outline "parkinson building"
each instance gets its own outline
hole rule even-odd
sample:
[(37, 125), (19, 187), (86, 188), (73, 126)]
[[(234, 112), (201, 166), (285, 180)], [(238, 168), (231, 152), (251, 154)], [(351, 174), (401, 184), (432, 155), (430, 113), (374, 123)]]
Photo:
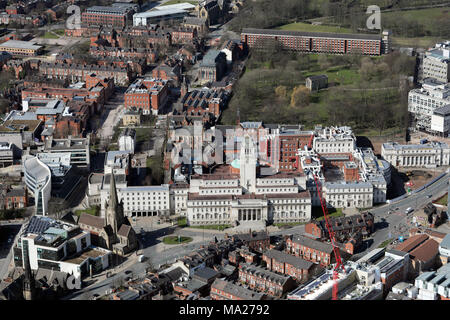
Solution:
[(308, 222), (311, 217), (311, 195), (306, 189), (306, 177), (302, 172), (280, 173), (265, 175), (263, 173), (265, 168), (260, 167), (257, 160), (257, 151), (254, 141), (249, 135), (245, 135), (241, 144), (240, 155), (239, 159), (235, 159), (231, 164), (221, 166), (212, 173), (192, 176), (189, 186), (185, 186), (187, 192), (183, 193), (180, 201), (186, 200), (187, 220), (189, 225), (225, 224), (256, 226), (264, 226), (268, 223), (289, 222)]

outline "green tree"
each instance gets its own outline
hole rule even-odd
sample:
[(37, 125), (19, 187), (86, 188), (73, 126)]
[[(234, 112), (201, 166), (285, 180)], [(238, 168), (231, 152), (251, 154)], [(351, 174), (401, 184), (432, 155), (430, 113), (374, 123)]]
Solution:
[(291, 107), (304, 107), (308, 105), (310, 101), (310, 93), (309, 89), (302, 85), (301, 85), (294, 88), (291, 97), (291, 104), (290, 102)]

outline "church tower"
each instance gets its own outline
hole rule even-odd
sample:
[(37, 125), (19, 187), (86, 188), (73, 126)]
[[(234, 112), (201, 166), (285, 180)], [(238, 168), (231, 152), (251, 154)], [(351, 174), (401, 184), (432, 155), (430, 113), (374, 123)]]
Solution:
[(123, 208), (122, 204), (118, 202), (117, 189), (116, 190), (115, 178), (113, 172), (111, 173), (110, 190), (110, 197), (106, 208), (106, 212), (105, 216), (106, 220), (106, 225), (110, 224), (114, 234), (116, 234), (123, 222), (124, 217), (123, 214)]
[(253, 140), (249, 135), (245, 135), (243, 140), (241, 144), (240, 157), (240, 184), (244, 189), (245, 193), (256, 193), (256, 165), (257, 161), (256, 150), (255, 145)]

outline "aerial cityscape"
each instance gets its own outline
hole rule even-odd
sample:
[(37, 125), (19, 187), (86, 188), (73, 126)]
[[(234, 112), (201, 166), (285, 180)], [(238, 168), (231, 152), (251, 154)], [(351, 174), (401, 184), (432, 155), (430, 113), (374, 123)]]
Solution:
[[(214, 313), (270, 315), (270, 300), (284, 300), (287, 305), (309, 300), (450, 300), (450, 5), (449, 1), (345, 0), (66, 0), (0, 0), (0, 300), (185, 300), (185, 306), (175, 310), (176, 314), (212, 317)], [(221, 310), (195, 308), (206, 300), (249, 300), (263, 302), (244, 312), (239, 305), (227, 305)]]

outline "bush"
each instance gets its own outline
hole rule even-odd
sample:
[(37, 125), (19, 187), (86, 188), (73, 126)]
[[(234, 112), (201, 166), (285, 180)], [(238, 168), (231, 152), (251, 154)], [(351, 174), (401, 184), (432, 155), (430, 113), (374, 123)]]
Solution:
[(0, 210), (0, 220), (4, 220), (17, 219), (23, 218), (23, 215), (25, 211), (25, 209), (10, 209), (8, 210)]

